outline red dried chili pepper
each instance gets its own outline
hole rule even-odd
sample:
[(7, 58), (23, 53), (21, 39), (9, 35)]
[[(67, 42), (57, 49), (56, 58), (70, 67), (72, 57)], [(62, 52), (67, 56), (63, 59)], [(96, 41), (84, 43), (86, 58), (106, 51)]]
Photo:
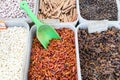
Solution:
[(36, 36), (33, 40), (31, 55), (31, 59), (30, 57), (31, 63), (29, 69), (28, 75), (28, 79), (31, 80), (76, 80), (77, 78), (76, 73), (77, 75), (76, 66), (76, 60), (75, 43), (74, 32), (71, 30), (67, 28), (62, 28), (64, 29), (57, 29), (57, 31), (60, 35), (61, 36), (61, 40), (51, 40), (51, 41), (48, 47), (48, 50), (45, 50), (41, 45), (37, 39)]

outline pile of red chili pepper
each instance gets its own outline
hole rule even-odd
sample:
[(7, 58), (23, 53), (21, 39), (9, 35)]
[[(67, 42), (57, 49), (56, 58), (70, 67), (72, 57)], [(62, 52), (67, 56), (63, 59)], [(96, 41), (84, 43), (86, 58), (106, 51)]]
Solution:
[(61, 40), (51, 40), (47, 50), (43, 48), (41, 44), (39, 42), (36, 37), (34, 37), (32, 47), (31, 55), (30, 59), (30, 63), (28, 75), (28, 79), (31, 80), (76, 80), (77, 78), (77, 72), (76, 61), (76, 57), (75, 40), (74, 33), (71, 29), (65, 28), (61, 28), (63, 29), (57, 29), (57, 31), (61, 37)]

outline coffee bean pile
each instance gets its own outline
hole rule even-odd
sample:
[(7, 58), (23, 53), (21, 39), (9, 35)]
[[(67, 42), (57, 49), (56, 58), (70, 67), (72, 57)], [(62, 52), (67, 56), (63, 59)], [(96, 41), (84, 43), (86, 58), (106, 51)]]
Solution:
[(117, 7), (116, 0), (79, 0), (80, 4), (80, 8), (81, 16), (86, 19), (91, 20), (101, 20), (105, 19), (112, 20), (117, 20), (117, 14), (118, 12)]
[(88, 34), (87, 30), (79, 30), (78, 35), (79, 33), (79, 51), (80, 55), (81, 69), (82, 76), (83, 80), (120, 80), (120, 30), (116, 29), (118, 28), (113, 27), (112, 28), (106, 31), (100, 33), (96, 33)]

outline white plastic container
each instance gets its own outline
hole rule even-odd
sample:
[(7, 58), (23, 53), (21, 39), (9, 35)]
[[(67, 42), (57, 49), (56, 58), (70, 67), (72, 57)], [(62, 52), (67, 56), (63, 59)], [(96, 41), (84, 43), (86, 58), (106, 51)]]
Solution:
[[(28, 51), (30, 52), (27, 54), (27, 59), (26, 57), (27, 61), (26, 59), (26, 65), (24, 75), (25, 75), (24, 79), (27, 80), (28, 80), (28, 71), (30, 63), (30, 58), (32, 45), (32, 41), (34, 36), (35, 36), (36, 28), (37, 27), (33, 26), (30, 31), (30, 36), (29, 43), (31, 44), (28, 45), (29, 47)], [(76, 32), (76, 28), (73, 26), (69, 24), (63, 24), (65, 25), (61, 24), (55, 24), (53, 25), (55, 29), (66, 28), (68, 28), (74, 31), (75, 39), (75, 45), (76, 45), (78, 45), (77, 40), (77, 36), (75, 32)], [(80, 62), (79, 58), (79, 55), (77, 46), (76, 47), (76, 58), (77, 70), (78, 80), (81, 80), (80, 65), (79, 60)]]
[[(108, 23), (108, 28), (112, 28), (110, 27), (114, 26), (117, 28), (120, 28), (120, 21), (108, 21), (107, 25)], [(88, 29), (88, 24), (92, 22), (93, 21), (90, 21), (82, 23), (77, 26), (77, 32), (78, 34), (78, 30), (81, 29)], [(77, 36), (78, 36), (78, 35), (77, 34)]]
[[(81, 16), (80, 7), (79, 0), (76, 0), (77, 4), (76, 2), (77, 6), (78, 19), (79, 22), (82, 23), (89, 21), (92, 21), (90, 20), (85, 19)], [(117, 16), (118, 20), (120, 20), (120, 0), (116, 0), (116, 3), (118, 11), (118, 16), (117, 14), (118, 18)], [(95, 20), (94, 19), (94, 21), (95, 21)]]
[[(51, 20), (54, 20), (55, 21), (56, 20), (56, 21), (58, 24), (63, 24), (64, 25), (64, 24), (69, 24), (75, 26), (77, 23), (78, 22), (78, 16), (77, 19), (74, 21), (73, 22), (60, 22), (59, 19), (51, 19)], [(41, 19), (42, 21), (47, 22), (48, 24), (51, 24), (52, 23), (47, 20), (47, 19)], [(39, 6), (40, 4), (38, 6), (36, 9), (38, 15), (38, 11), (39, 11)], [(77, 8), (77, 0), (76, 0), (76, 8)], [(79, 15), (79, 13), (78, 12), (76, 12), (77, 13), (77, 15)], [(40, 1), (40, 0), (39, 0)], [(50, 19), (49, 19), (50, 20)]]
[[(38, 12), (37, 8), (38, 9), (39, 0), (33, 0), (34, 2), (33, 1), (34, 5), (33, 12), (36, 16)], [(33, 22), (32, 21), (28, 16), (25, 18), (23, 18), (21, 17), (17, 19), (22, 19), (29, 23)], [(0, 19), (14, 19), (12, 18), (7, 17), (9, 18), (7, 18), (3, 17), (5, 18), (0, 17)], [(25, 12), (24, 12), (25, 14), (27, 13)], [(23, 0), (18, 0), (21, 1)], [(10, 0), (8, 0), (8, 1), (9, 1)]]
[[(26, 41), (26, 45), (27, 47), (25, 49), (25, 53), (23, 54), (25, 54), (23, 58), (25, 59), (23, 60), (26, 60), (26, 56), (28, 52), (27, 48), (28, 50), (28, 46), (29, 32), (29, 26), (26, 22), (21, 19), (11, 19), (9, 20), (5, 20), (5, 23), (7, 27), (16, 27), (14, 26), (18, 27), (22, 27), (26, 28), (27, 32)], [(21, 80), (23, 80), (24, 76), (24, 72), (25, 68), (24, 70), (25, 66), (25, 62), (23, 62), (24, 67), (23, 65), (22, 69)]]
[[(80, 25), (77, 26), (76, 33), (77, 37), (76, 38), (77, 42), (76, 40), (76, 47), (78, 48), (77, 51), (78, 49), (77, 53), (80, 54), (79, 52), (79, 48), (78, 37), (78, 33), (79, 29), (88, 29), (88, 25), (90, 22), (90, 21), (86, 23), (85, 22), (80, 24)], [(108, 28), (110, 28), (114, 26), (115, 27), (119, 29), (120, 29), (120, 21), (108, 21), (107, 25), (108, 23)], [(82, 80), (82, 76), (80, 75), (81, 76), (81, 80)], [(81, 67), (80, 70), (81, 71)], [(80, 73), (81, 73), (82, 72), (80, 72)]]

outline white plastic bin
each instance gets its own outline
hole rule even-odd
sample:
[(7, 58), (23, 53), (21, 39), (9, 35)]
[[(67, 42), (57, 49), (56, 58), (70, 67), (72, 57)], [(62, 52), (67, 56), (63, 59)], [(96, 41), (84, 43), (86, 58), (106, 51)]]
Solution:
[[(89, 21), (91, 20), (84, 19), (81, 15), (80, 7), (79, 0), (76, 0), (77, 4), (77, 7), (78, 19), (79, 22), (82, 23)], [(117, 16), (118, 20), (120, 20), (120, 0), (116, 0), (116, 3), (118, 11)]]
[[(76, 36), (77, 34), (76, 41), (77, 39), (76, 44), (76, 46), (78, 49), (77, 53), (80, 54), (79, 52), (79, 48), (78, 37), (78, 33), (79, 29), (88, 29), (88, 24), (91, 22), (89, 21), (90, 22), (85, 22), (78, 25), (76, 31)], [(119, 29), (120, 29), (120, 21), (108, 21), (108, 28), (110, 28), (114, 26), (115, 27)], [(81, 75), (81, 80), (82, 80), (82, 76)], [(81, 71), (81, 67), (80, 70)], [(80, 72), (80, 73), (81, 73), (82, 72)]]
[[(30, 63), (30, 57), (31, 53), (32, 43), (33, 37), (34, 37), (36, 33), (35, 34), (36, 30), (36, 28), (37, 27), (33, 26), (30, 31), (30, 37), (29, 41), (30, 45), (29, 43), (29, 50), (28, 48), (29, 54), (27, 54), (27, 59), (26, 57), (27, 61), (26, 59), (26, 65), (24, 74), (25, 76), (25, 80), (28, 80), (28, 71)], [(63, 24), (65, 25), (61, 24), (55, 24), (53, 25), (55, 29), (66, 28), (68, 28), (74, 31), (75, 35), (74, 33), (75, 37), (75, 45), (77, 45), (78, 45), (77, 42), (77, 36), (75, 32), (76, 32), (75, 26), (74, 28), (72, 25), (68, 24)], [(77, 46), (76, 47), (76, 58), (77, 70), (78, 80), (81, 80), (80, 67), (80, 65), (79, 60), (80, 62), (79, 57), (78, 50)]]
[[(25, 40), (26, 46), (25, 44), (26, 48), (25, 46), (25, 52), (23, 57), (24, 61), (27, 61), (26, 60), (26, 56), (28, 52), (27, 48), (28, 50), (28, 46), (29, 42), (28, 44), (29, 34), (29, 26), (26, 22), (21, 19), (13, 19), (9, 20), (4, 20), (6, 25), (8, 28), (11, 27), (23, 27), (27, 30), (27, 34), (25, 38), (26, 42)], [(19, 80), (23, 80), (24, 76), (24, 72), (25, 68), (24, 70), (25, 66), (25, 62), (24, 63), (23, 61), (23, 65), (21, 75), (21, 79)], [(13, 68), (14, 68), (14, 67), (13, 66)]]
[[(64, 24), (62, 25), (66, 24), (70, 24), (74, 26), (77, 24), (78, 18), (77, 16), (77, 19), (75, 21), (71, 22), (60, 22), (59, 19), (52, 19), (50, 19), (56, 21), (55, 20), (56, 20), (57, 23), (60, 24)], [(40, 19), (41, 20), (47, 23), (51, 24), (52, 23), (47, 20), (51, 20), (49, 19)], [(37, 11), (36, 9), (38, 15), (38, 12), (40, 4), (39, 4), (37, 8), (36, 7)], [(76, 9), (77, 7), (77, 0), (76, 1)], [(78, 16), (78, 14), (80, 13), (76, 12)], [(39, 0), (39, 1), (40, 1), (41, 0)]]
[[(37, 9), (38, 9), (39, 0), (31, 0), (33, 4), (34, 3), (34, 8), (33, 8), (33, 12), (35, 15), (37, 15), (38, 11)], [(19, 19), (22, 19), (25, 20), (26, 22), (31, 23), (32, 22), (31, 19), (28, 16), (25, 19), (24, 17), (21, 17)], [(19, 4), (16, 4), (14, 3), (14, 5), (13, 6), (18, 10), (18, 8), (23, 11), (22, 12), (24, 12), (24, 14), (26, 14), (25, 11), (22, 10), (22, 9), (20, 9), (20, 5)], [(5, 16), (0, 16), (1, 19), (14, 19), (9, 17), (5, 17)], [(2, 11), (0, 9), (1, 13), (4, 13), (5, 14), (4, 12), (4, 9)], [(18, 0), (16, 3), (18, 2), (18, 3), (20, 3), (20, 1), (22, 1), (22, 0)], [(9, 14), (14, 15), (14, 14), (11, 14), (12, 13), (12, 10), (10, 14), (9, 11), (8, 12)], [(9, 5), (8, 6), (11, 6), (11, 3), (9, 3)], [(6, 8), (7, 8), (7, 6), (5, 7), (5, 10), (7, 10)], [(16, 15), (15, 18), (19, 18)], [(7, 2), (8, 1), (9, 2), (9, 0), (4, 1)], [(22, 13), (17, 15), (22, 15)], [(16, 10), (13, 10), (13, 12)], [(17, 5), (17, 6), (14, 6)], [(10, 2), (12, 2), (10, 1)], [(13, 1), (13, 0), (12, 0)], [(2, 2), (3, 2), (3, 1)], [(4, 4), (3, 4), (4, 5)], [(6, 5), (6, 4), (5, 4)], [(2, 8), (3, 8), (3, 7)], [(16, 12), (17, 13), (17, 12)]]

